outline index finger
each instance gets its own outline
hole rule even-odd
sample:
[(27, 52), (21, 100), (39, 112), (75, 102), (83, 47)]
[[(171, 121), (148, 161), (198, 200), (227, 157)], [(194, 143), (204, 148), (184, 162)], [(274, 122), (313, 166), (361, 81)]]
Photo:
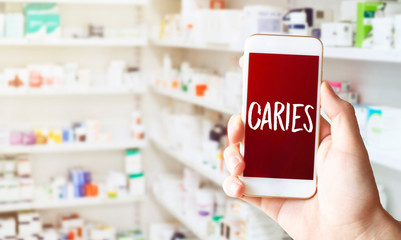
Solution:
[(234, 114), (230, 119), (228, 125), (228, 137), (230, 144), (237, 144), (242, 142), (244, 135), (244, 126), (243, 122), (241, 118), (241, 114)]
[(239, 60), (239, 65), (242, 69), (243, 68), (244, 60), (244, 56), (242, 55)]

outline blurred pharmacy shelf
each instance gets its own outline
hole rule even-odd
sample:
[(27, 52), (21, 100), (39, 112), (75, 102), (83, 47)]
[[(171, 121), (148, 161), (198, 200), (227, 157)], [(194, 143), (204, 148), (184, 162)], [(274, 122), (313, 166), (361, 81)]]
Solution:
[(0, 2), (11, 3), (48, 3), (69, 4), (102, 4), (121, 5), (143, 5), (147, 4), (150, 0), (4, 0)]
[(123, 141), (119, 142), (118, 141), (107, 143), (72, 143), (50, 144), (44, 145), (22, 146), (0, 146), (0, 152), (3, 154), (33, 153), (54, 153), (73, 152), (108, 151), (120, 150), (142, 148), (146, 145), (146, 141), (131, 140), (127, 141)]
[[(185, 157), (178, 151), (171, 148), (168, 143), (164, 141), (159, 138), (152, 137), (151, 141), (155, 146), (168, 155), (174, 159), (180, 162), (186, 166), (197, 172), (202, 176), (215, 184), (221, 188), (226, 176), (220, 175), (207, 166), (204, 165), (198, 162), (193, 161), (193, 158)], [(201, 239), (207, 239), (200, 234), (196, 227), (189, 224), (183, 216), (172, 207), (169, 206), (156, 196), (155, 197), (160, 204), (180, 221), (190, 229), (195, 235)], [(264, 211), (254, 205), (250, 204), (250, 206), (254, 207), (257, 211)]]
[(11, 47), (15, 46), (22, 47), (139, 47), (147, 45), (147, 38), (122, 39), (103, 39), (99, 38), (81, 39), (64, 39), (60, 38), (58, 39), (5, 39), (0, 39), (0, 47)]
[(143, 197), (141, 196), (126, 196), (128, 197), (113, 198), (86, 198), (70, 200), (44, 201), (31, 202), (23, 203), (16, 203), (0, 204), (0, 212), (8, 212), (30, 210), (40, 210), (53, 209), (74, 208), (78, 207), (101, 206), (112, 205), (125, 204), (129, 204), (137, 202), (142, 201)]
[(80, 88), (82, 89), (76, 88), (64, 88), (62, 87), (58, 89), (36, 89), (12, 90), (14, 89), (8, 90), (0, 90), (0, 97), (10, 97), (39, 96), (77, 96), (98, 95), (123, 95), (138, 94), (142, 94), (146, 92), (146, 88), (120, 88), (116, 89), (110, 88)]
[(198, 97), (189, 95), (182, 92), (171, 90), (167, 90), (156, 87), (153, 87), (153, 91), (158, 94), (175, 99), (193, 104), (208, 109), (225, 114), (231, 115), (236, 113), (238, 113), (233, 110), (226, 108), (225, 107), (210, 101), (207, 101), (206, 98)]
[[(324, 47), (324, 58), (335, 59), (353, 60), (362, 61), (387, 62), (390, 63), (401, 63), (401, 50), (389, 49), (367, 49), (348, 47)], [(243, 53), (243, 47), (238, 47), (234, 48), (227, 45), (211, 44), (206, 44), (186, 42), (175, 41), (157, 40), (152, 40), (152, 43), (157, 46), (165, 47), (178, 48), (191, 49), (206, 50), (228, 52), (239, 53)]]
[(324, 57), (334, 59), (358, 60), (361, 61), (386, 62), (389, 63), (401, 63), (401, 51), (393, 49), (373, 49), (353, 48), (351, 47), (345, 48), (324, 47)]
[(212, 44), (200, 43), (186, 42), (178, 41), (166, 40), (152, 39), (152, 44), (158, 46), (164, 47), (179, 48), (190, 49), (205, 50), (220, 51), (225, 52), (242, 53), (244, 48), (240, 47), (230, 47), (229, 45), (221, 44)]
[(164, 200), (159, 198), (161, 197), (155, 196), (154, 197), (159, 204), (179, 221), (184, 225), (198, 238), (204, 240), (209, 239), (205, 236), (203, 236), (196, 227), (195, 225), (190, 224), (187, 220), (182, 214), (177, 211), (177, 208), (170, 206), (163, 201)]
[(381, 152), (373, 150), (369, 148), (367, 148), (369, 154), (370, 160), (370, 161), (374, 163), (397, 171), (401, 171), (401, 160), (399, 156), (399, 153)]
[(197, 172), (204, 177), (219, 186), (221, 186), (225, 180), (225, 176), (223, 175), (218, 175), (218, 173), (210, 168), (210, 166), (206, 166), (202, 164), (199, 162), (195, 162), (193, 159), (186, 157), (178, 151), (171, 148), (168, 143), (164, 141), (159, 138), (153, 137), (155, 138), (151, 138), (151, 142), (158, 148), (171, 157)]
[[(199, 163), (195, 162), (189, 158), (185, 157), (176, 150), (174, 150), (170, 147), (168, 143), (159, 138), (151, 137), (151, 142), (157, 147), (165, 153), (171, 157), (182, 163), (188, 167), (194, 170), (200, 174), (207, 179), (208, 179), (218, 185), (221, 186), (224, 181), (225, 177), (221, 175), (217, 175), (215, 171), (212, 170), (206, 166)], [(370, 159), (371, 163), (372, 162), (397, 171), (401, 171), (401, 162), (397, 154), (383, 153), (376, 151), (372, 150), (368, 148)]]

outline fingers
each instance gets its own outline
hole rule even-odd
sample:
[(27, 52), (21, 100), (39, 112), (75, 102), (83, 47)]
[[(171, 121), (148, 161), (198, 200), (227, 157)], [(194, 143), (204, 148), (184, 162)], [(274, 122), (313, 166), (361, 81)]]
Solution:
[(331, 126), (331, 133), (333, 142), (333, 146), (344, 151), (348, 151), (352, 152), (356, 147), (363, 147), (363, 142), (361, 137), (353, 106), (349, 103), (343, 100), (337, 96), (331, 87), (327, 82), (324, 82), (321, 87), (321, 105), (323, 110), (332, 121)]
[(229, 142), (232, 144), (239, 144), (242, 140), (244, 136), (244, 125), (241, 118), (241, 114), (234, 114), (230, 119), (228, 125), (228, 134)]
[(320, 129), (319, 142), (322, 142), (326, 137), (330, 135), (331, 131), (330, 129), (331, 127), (329, 123), (321, 116), (320, 117)]
[(242, 140), (244, 136), (244, 126), (242, 122), (241, 115), (237, 114), (232, 116), (228, 124), (228, 135), (230, 146), (225, 149), (224, 154), (224, 159), (228, 170), (232, 176), (237, 176), (241, 174), (245, 168), (245, 164), (241, 155), (239, 151), (239, 145)]
[(245, 168), (245, 163), (240, 153), (237, 145), (231, 145), (225, 149), (224, 152), (224, 159), (228, 170), (232, 176), (236, 176), (241, 175)]
[(228, 176), (230, 177), (227, 177), (223, 184), (223, 188), (226, 194), (231, 197), (238, 198), (242, 197), (244, 193), (245, 187), (244, 183), (237, 178), (233, 176)]
[(332, 141), (331, 136), (329, 136), (325, 138), (320, 142), (319, 147), (317, 152), (316, 163), (316, 167), (318, 178), (322, 176), (319, 175), (323, 173), (322, 171), (324, 168), (324, 163), (326, 162), (327, 156), (332, 145)]
[(239, 60), (239, 65), (242, 69), (243, 68), (244, 58), (244, 56), (242, 55)]
[(283, 205), (287, 200), (282, 198), (272, 198), (264, 197), (266, 198), (256, 197), (250, 197), (244, 196), (245, 184), (240, 180), (236, 177), (232, 176), (228, 176), (223, 184), (223, 188), (226, 194), (231, 197), (236, 198), (240, 198), (245, 201), (250, 203), (260, 208), (268, 215), (276, 221), (278, 221), (278, 217)]

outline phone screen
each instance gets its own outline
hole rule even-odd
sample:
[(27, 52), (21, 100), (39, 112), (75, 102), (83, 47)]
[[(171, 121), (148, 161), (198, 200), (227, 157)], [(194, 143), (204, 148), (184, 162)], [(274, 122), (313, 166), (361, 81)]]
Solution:
[(317, 101), (319, 66), (319, 56), (278, 54), (256, 53), (250, 53), (249, 58), (247, 97), (247, 107), (245, 123), (244, 158), (246, 166), (242, 176), (247, 177), (294, 179), (313, 180), (314, 170), (316, 127)]

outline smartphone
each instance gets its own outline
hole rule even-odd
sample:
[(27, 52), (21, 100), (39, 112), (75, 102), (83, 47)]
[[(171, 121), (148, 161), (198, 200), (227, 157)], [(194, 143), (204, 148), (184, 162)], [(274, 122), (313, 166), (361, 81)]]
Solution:
[(245, 196), (264, 196), (290, 198), (310, 198), (316, 193), (316, 179), (315, 162), (319, 141), (320, 97), (320, 89), (322, 70), (323, 45), (319, 39), (312, 37), (256, 34), (249, 37), (245, 44), (243, 75), (243, 95), (242, 118), (245, 128), (245, 136), (240, 148), (245, 162), (245, 170), (240, 178), (245, 184)]

